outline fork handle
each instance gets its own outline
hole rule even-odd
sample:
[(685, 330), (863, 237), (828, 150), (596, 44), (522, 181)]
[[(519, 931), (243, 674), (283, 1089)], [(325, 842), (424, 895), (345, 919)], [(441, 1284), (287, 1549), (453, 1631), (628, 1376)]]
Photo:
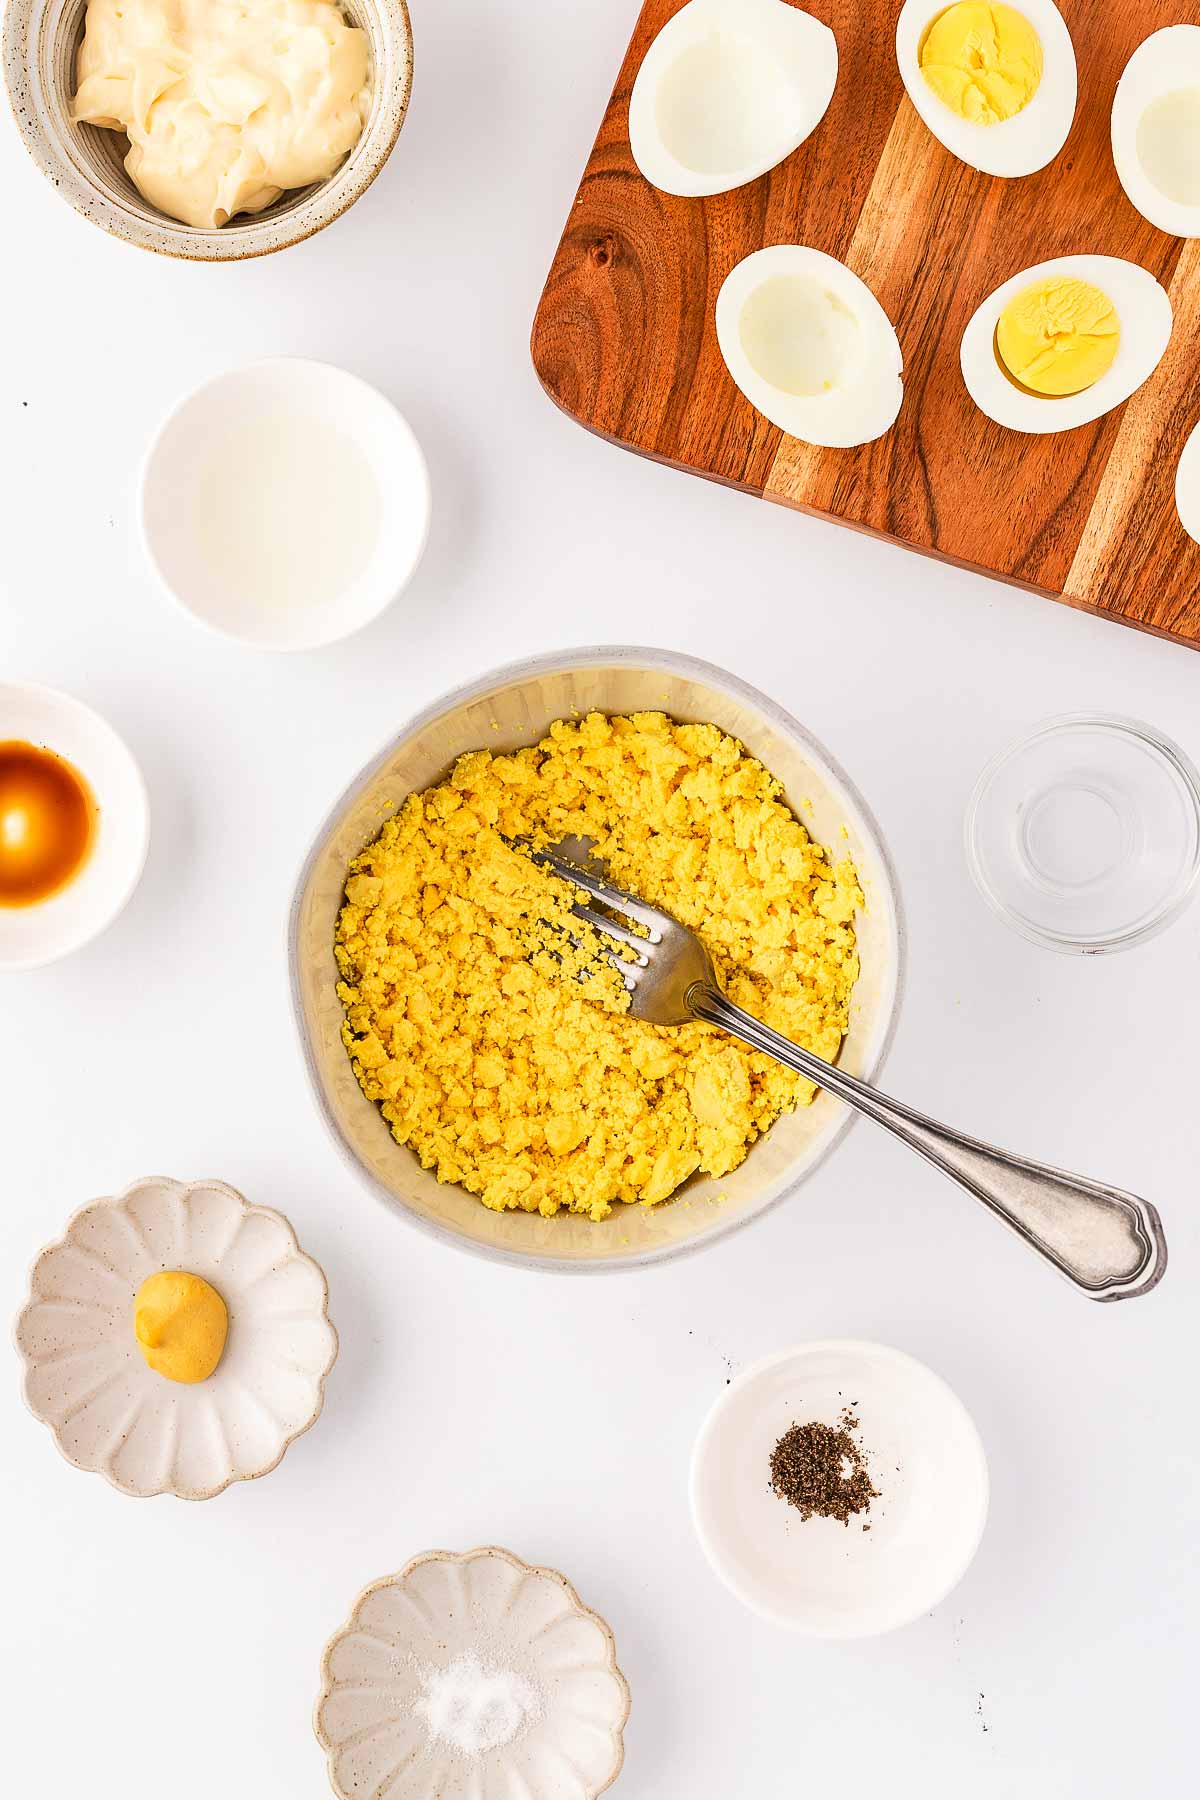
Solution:
[(1167, 1246), (1155, 1206), (1129, 1193), (1007, 1153), (939, 1124), (787, 1040), (701, 981), (688, 990), (686, 1006), (695, 1017), (729, 1032), (751, 1048), (770, 1055), (882, 1125), (987, 1207), (1091, 1300), (1110, 1301), (1146, 1293), (1157, 1284), (1166, 1268)]

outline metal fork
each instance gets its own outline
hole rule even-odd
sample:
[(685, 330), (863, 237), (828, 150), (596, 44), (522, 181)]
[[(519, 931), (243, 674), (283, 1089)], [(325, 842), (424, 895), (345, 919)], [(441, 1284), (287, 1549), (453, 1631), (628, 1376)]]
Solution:
[[(1159, 1282), (1167, 1262), (1167, 1246), (1157, 1209), (1134, 1195), (1000, 1150), (933, 1121), (788, 1040), (732, 1003), (721, 991), (711, 957), (699, 937), (668, 914), (609, 885), (591, 866), (588, 840), (572, 839), (546, 850), (524, 847), (534, 860), (600, 903), (606, 912), (577, 902), (574, 915), (624, 946), (625, 954), (610, 954), (631, 996), (631, 1015), (656, 1026), (676, 1026), (696, 1019), (723, 1029), (754, 1050), (767, 1053), (883, 1126), (981, 1202), (1091, 1300), (1111, 1301), (1146, 1293)], [(615, 912), (645, 930), (644, 936), (608, 915)]]

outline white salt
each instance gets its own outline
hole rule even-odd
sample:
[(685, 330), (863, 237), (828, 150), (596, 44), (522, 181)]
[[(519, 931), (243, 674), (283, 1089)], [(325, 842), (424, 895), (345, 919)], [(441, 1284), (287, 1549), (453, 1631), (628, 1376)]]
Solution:
[(541, 1714), (542, 1700), (532, 1683), (514, 1671), (485, 1667), (475, 1653), (461, 1656), (444, 1669), (427, 1671), (421, 1696), (413, 1709), (425, 1719), (432, 1738), (449, 1744), (468, 1757), (476, 1757), (509, 1743)]

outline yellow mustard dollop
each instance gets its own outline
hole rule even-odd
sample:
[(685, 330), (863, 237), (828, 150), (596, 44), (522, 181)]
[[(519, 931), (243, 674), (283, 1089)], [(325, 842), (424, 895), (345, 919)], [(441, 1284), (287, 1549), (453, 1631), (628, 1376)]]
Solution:
[(1101, 290), (1076, 278), (1059, 276), (1035, 284), (1014, 296), (1000, 315), (996, 332), (996, 350), (1005, 369), (1023, 386), (1039, 394), (1058, 397), (1079, 393), (1092, 386), (1110, 368), (1119, 347), (1120, 325), (1113, 303)]
[(161, 1271), (150, 1276), (142, 1283), (134, 1303), (134, 1330), (140, 1349), (150, 1367), (167, 1379), (192, 1385), (208, 1378), (218, 1366), (225, 1346), (228, 1320), (227, 1309), (219, 1293), (202, 1277), (183, 1271)]
[(920, 46), (919, 61), (924, 78), (936, 95), (956, 114), (972, 123), (992, 125), (1014, 117), (1031, 101), (1040, 83), (1043, 70), (1042, 45), (1031, 23), (1018, 10), (1004, 4), (986, 5), (974, 0), (959, 0), (936, 18)]

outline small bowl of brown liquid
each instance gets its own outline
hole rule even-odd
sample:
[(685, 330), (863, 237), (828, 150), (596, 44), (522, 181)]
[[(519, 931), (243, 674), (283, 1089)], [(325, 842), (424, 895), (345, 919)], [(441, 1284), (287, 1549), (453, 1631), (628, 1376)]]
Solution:
[(33, 685), (0, 683), (0, 972), (28, 969), (59, 959), (92, 939), (118, 916), (131, 895), (144, 868), (149, 836), (148, 797), (139, 768), (123, 741), (107, 722), (71, 696)]

